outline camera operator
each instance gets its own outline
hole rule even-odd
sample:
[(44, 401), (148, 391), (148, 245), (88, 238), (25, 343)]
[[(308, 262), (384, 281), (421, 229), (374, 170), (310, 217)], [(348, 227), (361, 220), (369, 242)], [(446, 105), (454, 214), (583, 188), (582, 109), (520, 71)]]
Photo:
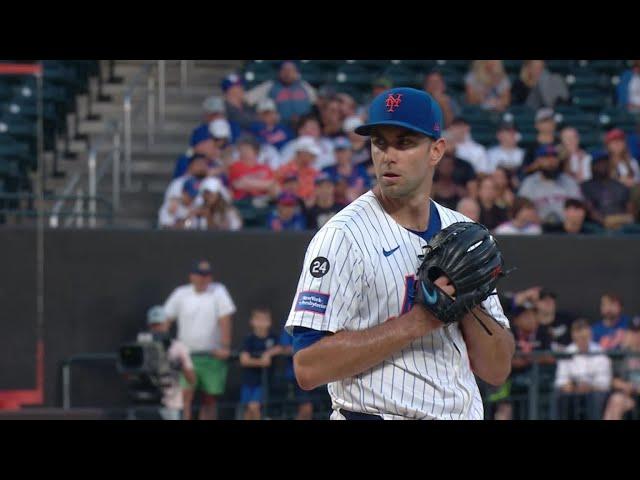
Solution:
[(176, 339), (171, 339), (169, 334), (170, 324), (167, 320), (166, 314), (162, 306), (155, 306), (148, 310), (147, 319), (148, 331), (153, 334), (154, 339), (163, 342), (167, 351), (168, 359), (172, 367), (172, 374), (167, 386), (163, 387), (162, 406), (160, 413), (164, 420), (178, 420), (182, 419), (183, 402), (182, 389), (180, 383), (180, 372), (189, 384), (194, 385), (196, 378), (192, 361), (190, 357), (188, 346)]

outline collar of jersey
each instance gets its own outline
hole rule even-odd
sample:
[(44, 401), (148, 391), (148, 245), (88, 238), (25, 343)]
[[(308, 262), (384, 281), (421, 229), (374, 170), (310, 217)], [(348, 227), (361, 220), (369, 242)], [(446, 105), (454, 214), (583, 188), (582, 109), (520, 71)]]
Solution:
[(436, 205), (434, 201), (430, 199), (430, 206), (429, 225), (425, 231), (417, 231), (407, 228), (407, 230), (419, 236), (428, 242), (435, 234), (441, 230), (441, 219)]

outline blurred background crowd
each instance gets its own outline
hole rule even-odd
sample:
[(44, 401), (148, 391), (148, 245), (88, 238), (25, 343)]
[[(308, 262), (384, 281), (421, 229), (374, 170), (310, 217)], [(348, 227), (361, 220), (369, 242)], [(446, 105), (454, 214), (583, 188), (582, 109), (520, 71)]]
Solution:
[(444, 111), (448, 149), (435, 174), (433, 199), (480, 222), (498, 234), (595, 233), (625, 234), (640, 231), (640, 182), (638, 120), (640, 113), (640, 61), (479, 60), (473, 61), (365, 61), (332, 62), (314, 61), (249, 61), (241, 71), (231, 72), (221, 82), (222, 95), (203, 99), (202, 124), (195, 125), (184, 154), (178, 158), (157, 217), (160, 228), (231, 230), (254, 228), (275, 230), (316, 230), (335, 213), (376, 184), (368, 138), (354, 134), (354, 129), (366, 120), (368, 103), (378, 94), (394, 86), (409, 86), (424, 89), (438, 101)]

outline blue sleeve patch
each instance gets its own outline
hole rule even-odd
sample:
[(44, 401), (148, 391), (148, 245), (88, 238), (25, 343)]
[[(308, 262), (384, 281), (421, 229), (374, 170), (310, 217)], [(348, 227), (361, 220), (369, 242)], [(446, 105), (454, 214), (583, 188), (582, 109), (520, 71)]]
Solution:
[(297, 353), (298, 351), (307, 347), (318, 341), (325, 336), (329, 334), (329, 332), (315, 330), (304, 327), (297, 326), (293, 328), (293, 354)]
[(295, 311), (305, 311), (324, 315), (326, 311), (330, 295), (311, 291), (304, 291), (299, 294), (295, 309)]

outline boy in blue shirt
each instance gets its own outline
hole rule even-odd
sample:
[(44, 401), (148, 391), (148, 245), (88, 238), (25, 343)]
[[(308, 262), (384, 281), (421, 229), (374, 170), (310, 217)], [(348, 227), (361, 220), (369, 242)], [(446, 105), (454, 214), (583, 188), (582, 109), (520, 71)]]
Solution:
[(272, 319), (269, 309), (260, 307), (252, 310), (250, 322), (252, 333), (245, 338), (243, 347), (240, 356), (240, 364), (242, 368), (241, 404), (246, 405), (244, 420), (260, 420), (262, 404), (264, 400), (264, 395), (262, 378), (263, 370), (271, 366), (273, 356), (279, 354), (281, 349), (278, 344), (278, 337), (271, 332)]

